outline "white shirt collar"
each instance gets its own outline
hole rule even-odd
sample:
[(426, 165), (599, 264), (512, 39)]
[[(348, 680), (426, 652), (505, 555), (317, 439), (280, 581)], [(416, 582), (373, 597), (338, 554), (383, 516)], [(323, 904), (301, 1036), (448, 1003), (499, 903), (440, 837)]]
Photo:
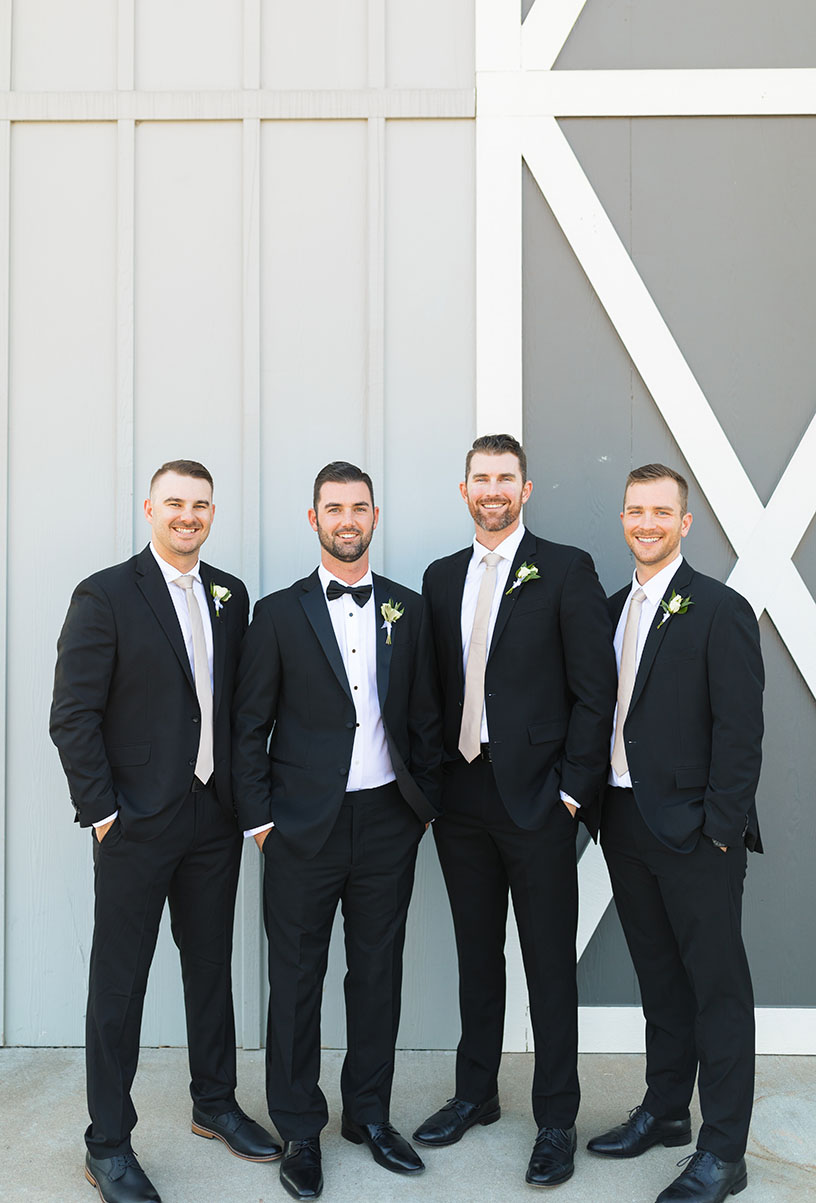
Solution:
[[(344, 588), (349, 584), (333, 574), (321, 562), (318, 566), (318, 575), (324, 594), (330, 581), (334, 580)], [(369, 568), (365, 575), (355, 583), (353, 587), (371, 585), (373, 590), (373, 579), (372, 570)]]
[(676, 558), (643, 585), (638, 582), (636, 568), (633, 574), (633, 581), (630, 596), (639, 588), (643, 590), (650, 605), (656, 607), (666, 591), (673, 577), (680, 567), (683, 561), (683, 555), (679, 553)]
[(201, 584), (200, 567), (200, 559), (196, 561), (195, 566), (186, 573), (182, 573), (179, 569), (165, 561), (160, 555), (151, 540), (149, 545), (151, 552), (168, 584), (175, 582), (180, 575), (189, 575)]
[[(517, 552), (525, 533), (525, 527), (521, 521), (518, 528), (504, 539), (499, 545), (492, 549), (494, 553), (512, 562)], [(471, 563), (476, 564), (480, 563), (484, 556), (489, 554), (491, 550), (478, 541), (478, 537), (474, 534), (473, 545), (473, 558)]]

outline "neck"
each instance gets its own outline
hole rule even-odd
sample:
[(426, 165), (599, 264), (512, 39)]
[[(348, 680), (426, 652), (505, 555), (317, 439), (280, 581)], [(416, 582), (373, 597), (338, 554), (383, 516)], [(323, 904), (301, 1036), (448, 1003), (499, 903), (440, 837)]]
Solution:
[(672, 560), (664, 563), (652, 564), (647, 565), (638, 563), (636, 570), (636, 578), (639, 584), (643, 585), (653, 578), (680, 558), (680, 552)]
[(480, 527), (475, 527), (475, 537), (477, 542), (489, 551), (495, 550), (504, 540), (518, 530), (521, 520), (520, 516), (515, 522), (499, 531), (487, 531)]
[(321, 557), (322, 564), (331, 574), (348, 585), (354, 585), (365, 576), (369, 568), (369, 559), (367, 550), (359, 560), (348, 562), (337, 559), (323, 549)]
[(168, 553), (159, 548), (151, 541), (153, 549), (158, 557), (163, 561), (179, 571), (182, 574), (187, 574), (195, 569), (199, 561), (199, 557), (197, 552), (185, 555), (178, 553)]

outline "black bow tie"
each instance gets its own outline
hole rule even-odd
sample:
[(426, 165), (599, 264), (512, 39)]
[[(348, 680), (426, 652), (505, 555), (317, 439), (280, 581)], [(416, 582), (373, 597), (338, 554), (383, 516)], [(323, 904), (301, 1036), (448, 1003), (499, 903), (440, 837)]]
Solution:
[(336, 580), (331, 580), (327, 586), (326, 595), (328, 600), (331, 601), (341, 597), (345, 594), (350, 595), (359, 607), (364, 606), (370, 598), (372, 591), (372, 585), (346, 586), (341, 586)]

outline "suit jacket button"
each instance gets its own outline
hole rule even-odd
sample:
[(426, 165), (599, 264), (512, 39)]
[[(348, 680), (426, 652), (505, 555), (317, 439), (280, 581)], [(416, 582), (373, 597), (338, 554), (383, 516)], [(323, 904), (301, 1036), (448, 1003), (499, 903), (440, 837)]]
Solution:
[(352, 721), (350, 721), (346, 723), (346, 727), (349, 729), (354, 729), (356, 724)]
[(192, 715), (194, 716), (191, 716), (192, 721), (194, 724), (198, 724), (200, 722), (200, 718), (198, 716)]
[(188, 765), (191, 767), (195, 767), (196, 762), (195, 758), (188, 760)]

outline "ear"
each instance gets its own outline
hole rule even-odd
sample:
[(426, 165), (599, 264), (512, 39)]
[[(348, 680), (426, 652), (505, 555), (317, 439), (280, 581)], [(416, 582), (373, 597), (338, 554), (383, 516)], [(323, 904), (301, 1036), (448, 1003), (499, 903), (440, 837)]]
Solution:
[(318, 526), (317, 521), (317, 515), (314, 509), (310, 508), (307, 512), (307, 517), (310, 525), (313, 530), (317, 531)]
[(465, 482), (460, 482), (459, 487), (460, 493), (463, 499), (467, 502), (468, 498), (467, 483)]
[(533, 487), (533, 482), (528, 479), (523, 486), (521, 497), (522, 504), (526, 503), (532, 493)]
[(684, 538), (688, 533), (693, 521), (693, 515), (688, 511), (683, 517), (681, 524), (681, 537)]
[(375, 506), (373, 512), (373, 522), (372, 531), (376, 529), (378, 524), (379, 516), (379, 507)]
[(153, 511), (152, 502), (150, 498), (149, 498), (144, 501), (143, 508), (146, 519), (152, 526)]

